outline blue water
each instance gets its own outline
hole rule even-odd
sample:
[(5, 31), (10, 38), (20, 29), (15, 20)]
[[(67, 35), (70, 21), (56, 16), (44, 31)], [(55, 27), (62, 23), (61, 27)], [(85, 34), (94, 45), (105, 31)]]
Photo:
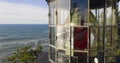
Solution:
[(5, 25), (0, 25), (0, 57), (2, 57), (8, 55), (9, 55), (14, 52), (17, 48), (22, 47), (28, 45), (37, 46), (35, 45), (41, 44), (45, 44), (49, 41), (47, 40), (48, 38), (48, 25), (46, 24), (38, 24), (34, 25), (30, 24), (29, 25), (25, 24), (27, 25), (23, 24), (25, 25), (15, 24), (17, 25), (13, 24), (12, 24), (7, 25), (9, 24), (3, 24)]

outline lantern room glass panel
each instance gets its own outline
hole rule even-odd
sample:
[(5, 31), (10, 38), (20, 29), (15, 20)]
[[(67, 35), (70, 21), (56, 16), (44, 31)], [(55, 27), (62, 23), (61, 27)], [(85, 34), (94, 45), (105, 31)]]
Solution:
[(57, 61), (56, 60), (55, 57), (56, 51), (55, 53), (55, 48), (51, 47), (50, 48), (50, 54), (49, 52), (50, 56), (50, 60), (53, 62)]
[(69, 27), (59, 26), (57, 28), (57, 33), (56, 31), (57, 35), (57, 39), (56, 46), (58, 49), (65, 49), (69, 50), (70, 48), (70, 28)]
[(57, 2), (53, 1), (52, 2), (48, 4), (50, 5), (49, 8), (50, 6), (49, 11), (49, 18), (50, 22), (49, 20), (49, 25), (55, 25), (56, 23), (56, 3)]
[(88, 36), (88, 28), (84, 27), (80, 28), (81, 27), (75, 27), (74, 30), (74, 50), (87, 50)]
[(57, 18), (57, 24), (60, 25), (69, 25), (70, 21), (70, 0), (58, 0), (56, 1), (57, 7), (57, 16), (58, 20)]
[(71, 26), (83, 26), (87, 25), (88, 21), (88, 0), (71, 0)]
[(78, 58), (77, 59), (78, 63), (83, 62), (83, 63), (87, 63), (87, 53), (84, 51), (88, 51), (87, 47), (89, 47), (88, 44), (88, 36), (89, 38), (88, 32), (88, 28), (86, 27), (74, 27), (74, 56)]
[(57, 53), (57, 63), (69, 63), (69, 55), (66, 55), (65, 51), (63, 50), (58, 50)]
[[(118, 2), (115, 0), (106, 0), (102, 2), (101, 0), (101, 5), (97, 7), (98, 6), (91, 6), (89, 20), (90, 25), (91, 23), (90, 28), (90, 35), (91, 33), (90, 40), (91, 44), (90, 45), (90, 57), (92, 58), (89, 60), (93, 62), (94, 58), (97, 58), (100, 63), (110, 63), (115, 62), (115, 56), (114, 58), (115, 54), (114, 47), (116, 47), (117, 39), (118, 35), (116, 34), (118, 33), (117, 28), (117, 15), (116, 13), (117, 7), (115, 2)], [(96, 3), (93, 5), (97, 5)], [(93, 2), (92, 0), (90, 1)], [(94, 44), (96, 45), (93, 45)]]
[[(87, 59), (88, 53), (87, 53), (89, 49), (89, 35), (88, 31), (89, 33), (88, 21), (89, 23), (88, 18), (88, 7), (89, 9), (88, 5), (88, 1), (90, 0), (71, 0), (71, 21), (70, 22), (72, 35), (71, 33), (71, 39), (72, 43), (71, 41), (71, 47), (72, 51), (71, 52), (73, 57), (71, 57), (71, 60), (77, 60), (74, 62), (79, 63), (87, 63), (88, 57)], [(71, 61), (71, 63), (73, 62), (75, 61)]]
[(49, 27), (49, 31), (50, 33), (49, 35), (50, 45), (56, 46), (55, 45), (56, 33), (56, 28), (54, 27)]

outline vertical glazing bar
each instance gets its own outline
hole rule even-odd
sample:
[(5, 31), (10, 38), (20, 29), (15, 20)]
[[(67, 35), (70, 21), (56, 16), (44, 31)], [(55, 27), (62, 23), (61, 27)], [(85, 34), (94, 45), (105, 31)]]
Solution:
[(71, 20), (71, 14), (70, 16), (71, 8), (71, 0), (69, 0), (69, 17), (70, 15), (69, 22), (69, 36), (70, 34), (69, 41), (70, 42), (69, 49), (69, 63), (70, 63), (71, 57), (71, 24), (70, 26)]
[(57, 7), (56, 1), (57, 0), (55, 0), (55, 4), (54, 5), (56, 10), (53, 12), (55, 12), (55, 16), (53, 17), (56, 17), (56, 22), (54, 26), (55, 26), (55, 42), (54, 40), (55, 44), (55, 53), (54, 51), (55, 55), (55, 63), (57, 63), (57, 50), (56, 46), (57, 36), (57, 26), (58, 22), (57, 24), (58, 20), (57, 13), (57, 9), (56, 5)]
[(103, 62), (105, 63), (105, 36), (106, 32), (105, 34), (106, 24), (106, 7), (107, 3), (106, 5), (106, 0), (104, 0), (104, 14), (103, 27), (103, 53), (102, 51), (103, 55)]
[(58, 14), (58, 8), (57, 1), (59, 0), (55, 0), (56, 2), (56, 26), (59, 24), (58, 19), (59, 19)]
[[(99, 15), (100, 13), (98, 8), (98, 28), (97, 37), (97, 41), (99, 44), (100, 40), (100, 19)], [(99, 48), (98, 47), (98, 49), (99, 49)]]
[(91, 44), (90, 46), (91, 40), (90, 41), (91, 37), (91, 26), (89, 26), (89, 47), (88, 51), (89, 63), (90, 61), (90, 48)]
[(48, 3), (49, 11), (49, 16), (48, 14), (49, 20), (48, 22), (49, 26), (49, 34), (48, 32), (49, 36), (49, 39), (48, 37), (49, 42), (48, 43), (49, 48), (48, 51), (49, 49), (48, 56), (50, 62), (50, 15), (51, 17), (50, 8), (50, 4), (51, 3), (47, 2)]
[(71, 19), (72, 21), (71, 14), (71, 0), (70, 1), (70, 63), (71, 63)]
[(97, 11), (97, 9), (95, 9), (96, 20), (98, 18)]
[(71, 63), (71, 53), (72, 55), (71, 50), (71, 19), (72, 21), (71, 14), (71, 0), (69, 1), (70, 11), (70, 20), (69, 24), (70, 28), (70, 56), (69, 60), (70, 58), (69, 63)]
[(100, 20), (100, 17), (99, 16), (100, 12), (98, 8), (98, 25), (100, 25), (100, 21), (99, 23)]
[[(71, 25), (70, 27), (70, 61), (71, 59)], [(71, 61), (69, 62), (71, 63)], [(71, 19), (70, 20), (71, 22)]]
[(90, 32), (89, 28), (90, 30), (89, 23), (89, 18), (90, 14), (89, 16), (90, 6), (90, 0), (88, 0), (88, 17), (86, 18), (88, 18), (87, 22), (88, 30), (88, 38), (87, 49), (88, 53), (87, 51), (87, 63), (89, 63), (89, 62), (90, 52), (89, 54), (90, 50)]
[(112, 26), (113, 20), (113, 0), (111, 1), (112, 7), (112, 16), (111, 21), (112, 19), (111, 24), (111, 38), (110, 36), (111, 40), (110, 42), (111, 42), (110, 46), (113, 46), (112, 35), (112, 31), (113, 29), (112, 28), (113, 24)]

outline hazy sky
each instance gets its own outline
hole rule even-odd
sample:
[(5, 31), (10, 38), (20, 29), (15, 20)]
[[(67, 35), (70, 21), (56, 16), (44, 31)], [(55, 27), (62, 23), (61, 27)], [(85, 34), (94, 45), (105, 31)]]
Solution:
[(0, 24), (47, 24), (48, 22), (48, 17), (47, 14), (48, 16), (48, 11), (47, 2), (46, 4), (45, 0), (0, 0)]
[[(47, 14), (48, 16), (48, 11), (47, 2), (46, 4), (45, 0), (0, 0), (0, 24), (47, 24), (48, 22), (48, 17)], [(119, 10), (120, 12), (120, 7)]]

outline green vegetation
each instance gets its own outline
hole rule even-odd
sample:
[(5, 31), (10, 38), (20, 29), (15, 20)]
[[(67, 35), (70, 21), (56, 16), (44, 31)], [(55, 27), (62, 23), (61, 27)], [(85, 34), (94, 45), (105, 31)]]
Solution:
[(115, 53), (116, 56), (120, 56), (120, 38), (118, 38), (118, 43), (116, 44)]
[(42, 47), (41, 46), (37, 46), (34, 50), (32, 47), (33, 46), (24, 46), (26, 47), (22, 47), (16, 50), (16, 52), (15, 52), (10, 56), (6, 57), (6, 59), (5, 63), (38, 63), (37, 56), (37, 54), (42, 53)]
[(118, 49), (114, 52), (116, 52), (116, 55), (120, 55), (120, 49)]

